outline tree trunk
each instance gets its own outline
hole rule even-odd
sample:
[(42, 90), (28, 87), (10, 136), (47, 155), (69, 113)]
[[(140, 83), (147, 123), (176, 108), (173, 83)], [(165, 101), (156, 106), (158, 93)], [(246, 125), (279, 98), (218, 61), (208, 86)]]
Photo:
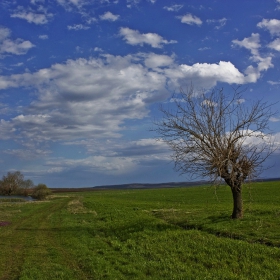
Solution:
[(232, 219), (239, 219), (243, 217), (243, 203), (242, 198), (241, 185), (239, 186), (231, 187), (233, 198), (233, 206)]

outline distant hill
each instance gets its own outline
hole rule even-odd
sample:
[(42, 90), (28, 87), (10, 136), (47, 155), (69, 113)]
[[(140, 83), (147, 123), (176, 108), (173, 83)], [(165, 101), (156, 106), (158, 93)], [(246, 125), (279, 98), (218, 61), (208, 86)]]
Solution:
[[(90, 191), (94, 191), (110, 189), (157, 189), (164, 188), (185, 187), (189, 187), (210, 184), (210, 182), (209, 181), (201, 180), (202, 181), (186, 182), (178, 182), (156, 183), (155, 184), (149, 183), (132, 183), (128, 184), (108, 185), (104, 185), (92, 187), (78, 188), (50, 188), (54, 193), (61, 192), (77, 192)], [(257, 179), (253, 181), (255, 182), (278, 181), (280, 181), (280, 178), (264, 178), (262, 179)]]
[(132, 183), (128, 184), (110, 185), (106, 185), (93, 187), (99, 189), (140, 189), (159, 188), (164, 188), (181, 187), (185, 187), (196, 186), (200, 185), (209, 184), (209, 182), (207, 181), (197, 181), (193, 182), (178, 182), (158, 183)]
[(156, 189), (165, 188), (184, 187), (188, 187), (209, 184), (209, 182), (205, 181), (201, 180), (203, 181), (187, 182), (178, 182), (158, 183), (153, 184), (151, 183), (132, 183), (128, 184), (108, 185), (104, 185), (92, 187), (84, 188), (50, 188), (54, 193), (61, 192), (76, 192), (89, 191), (93, 191), (111, 189), (111, 190), (116, 189)]

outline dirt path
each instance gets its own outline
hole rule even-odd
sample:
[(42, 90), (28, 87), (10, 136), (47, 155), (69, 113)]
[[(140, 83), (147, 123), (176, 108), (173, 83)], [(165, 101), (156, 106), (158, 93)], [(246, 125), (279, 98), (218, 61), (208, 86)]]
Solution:
[(22, 212), (18, 213), (21, 217), (17, 221), (6, 227), (1, 229), (0, 234), (0, 280), (21, 279), (50, 279), (50, 274), (53, 279), (90, 279), (78, 266), (75, 259), (71, 258), (71, 252), (61, 244), (63, 238), (60, 233), (62, 229), (60, 219), (55, 219), (55, 224), (50, 222), (50, 217), (53, 215), (59, 216), (61, 211), (66, 208), (71, 198), (64, 198), (53, 201), (40, 203), (33, 205), (33, 209), (28, 204), (28, 209), (22, 208)]

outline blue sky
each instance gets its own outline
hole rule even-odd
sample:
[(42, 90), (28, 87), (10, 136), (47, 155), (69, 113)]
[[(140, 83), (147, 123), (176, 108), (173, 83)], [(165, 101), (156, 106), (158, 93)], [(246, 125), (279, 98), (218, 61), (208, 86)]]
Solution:
[[(98, 185), (140, 182), (160, 182), (189, 180), (188, 174), (181, 176), (174, 171), (168, 148), (163, 143), (155, 141), (155, 134), (150, 131), (153, 126), (153, 120), (159, 117), (158, 103), (168, 103), (172, 94), (192, 83), (195, 87), (207, 89), (217, 87), (229, 92), (238, 85), (247, 90), (243, 94), (245, 102), (260, 99), (272, 103), (280, 100), (280, 0), (209, 1), (122, 0), (1, 0), (0, 6), (0, 176), (8, 171), (19, 170), (36, 183), (42, 182), (51, 187), (86, 187)], [(267, 163), (275, 166), (263, 173), (262, 177), (280, 177), (280, 160), (278, 150)], [(280, 141), (280, 102), (273, 107), (279, 111), (269, 122), (276, 141)]]

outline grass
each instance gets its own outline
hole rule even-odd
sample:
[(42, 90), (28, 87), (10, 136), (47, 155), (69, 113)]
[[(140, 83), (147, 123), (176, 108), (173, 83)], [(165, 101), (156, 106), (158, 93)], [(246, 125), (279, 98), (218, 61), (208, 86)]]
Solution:
[(0, 279), (145, 279), (280, 279), (280, 182), (270, 182), (266, 183), (255, 183), (244, 186), (244, 220), (231, 221), (232, 200), (229, 188), (225, 187), (214, 188), (206, 186), (187, 188), (143, 190), (125, 190), (70, 193), (52, 196), (48, 201), (19, 203), (0, 202), (0, 226)]
[(26, 200), (22, 198), (10, 198), (6, 197), (8, 198), (0, 198), (0, 203), (3, 202), (25, 202)]

